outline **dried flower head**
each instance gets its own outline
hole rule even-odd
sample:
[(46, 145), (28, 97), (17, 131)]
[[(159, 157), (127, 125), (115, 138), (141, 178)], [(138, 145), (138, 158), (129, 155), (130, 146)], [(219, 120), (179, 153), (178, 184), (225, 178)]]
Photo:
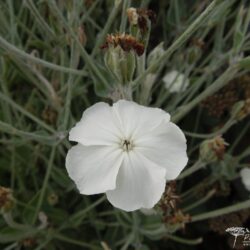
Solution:
[(34, 249), (34, 248), (37, 244), (37, 240), (34, 238), (29, 237), (31, 238), (26, 238), (19, 242), (19, 243), (21, 246), (22, 247), (25, 249)]
[(224, 87), (214, 95), (210, 96), (203, 101), (201, 105), (203, 107), (208, 111), (209, 115), (219, 118), (231, 110), (234, 105), (237, 102), (241, 100), (246, 100), (250, 98), (250, 74), (248, 73), (233, 80), (229, 82), (227, 86)]
[(43, 120), (44, 120), (48, 123), (53, 125), (56, 124), (57, 117), (58, 115), (57, 113), (52, 107), (48, 106), (47, 107), (46, 106), (42, 112), (42, 116)]
[(159, 205), (165, 215), (167, 213), (169, 212), (166, 210), (175, 210), (176, 208), (177, 202), (181, 201), (180, 200), (180, 198), (176, 193), (176, 182), (174, 181), (170, 181), (172, 182), (167, 183), (164, 194), (163, 195), (159, 204)]
[(147, 20), (149, 20), (153, 23), (157, 22), (156, 21), (156, 13), (153, 11), (149, 9), (139, 8), (141, 9), (137, 9), (138, 19), (138, 25), (142, 33), (144, 33), (148, 31), (148, 27)]
[(11, 189), (0, 186), (0, 211), (3, 213), (7, 212), (12, 209), (12, 208), (14, 204), (14, 200), (12, 195), (12, 191)]
[(155, 23), (156, 21), (156, 13), (153, 11), (149, 9), (141, 8), (135, 9), (137, 8), (129, 8), (127, 11), (128, 21), (129, 19), (130, 24), (136, 26), (137, 24), (140, 30), (143, 34), (147, 32), (149, 27), (148, 26), (148, 19), (151, 23)]
[(165, 217), (164, 222), (167, 224), (175, 225), (176, 224), (181, 224), (182, 226), (182, 228), (184, 228), (186, 223), (190, 222), (191, 220), (191, 216), (188, 214), (184, 214), (180, 209), (176, 211), (173, 215)]
[(102, 49), (112, 47), (116, 48), (117, 46), (121, 47), (122, 50), (126, 52), (135, 51), (138, 56), (141, 56), (144, 52), (144, 44), (140, 42), (134, 37), (130, 35), (126, 34), (122, 33), (124, 34), (116, 33), (118, 34), (111, 34), (107, 35), (105, 44), (101, 46)]
[(225, 141), (221, 136), (216, 136), (215, 138), (203, 141), (201, 145), (200, 146), (200, 158), (206, 162), (211, 163), (211, 162), (215, 162), (223, 159), (226, 145), (228, 145)]

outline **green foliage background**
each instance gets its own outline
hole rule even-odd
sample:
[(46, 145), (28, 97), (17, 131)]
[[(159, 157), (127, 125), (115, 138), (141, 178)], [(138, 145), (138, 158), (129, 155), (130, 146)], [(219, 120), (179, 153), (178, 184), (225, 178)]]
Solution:
[[(249, 167), (249, 116), (239, 121), (230, 113), (231, 106), (219, 117), (211, 115), (201, 104), (207, 97), (220, 93), (223, 97), (223, 88), (233, 81), (240, 85), (244, 83), (246, 87), (233, 89), (238, 93), (238, 101), (245, 101), (250, 85), (248, 70), (250, 65), (249, 50), (250, 12), (249, 1), (239, 0), (161, 0), (157, 1), (143, 0), (80, 0), (49, 0), (31, 1), (1, 0), (0, 6), (0, 185), (11, 189), (15, 198), (15, 205), (11, 211), (0, 216), (0, 249), (46, 249), (50, 250), (79, 249), (210, 249), (210, 244), (221, 245), (221, 249), (228, 249), (227, 237), (214, 232), (208, 225), (208, 219), (249, 208), (250, 204), (249, 196), (239, 179), (239, 168)], [(67, 139), (68, 131), (79, 119), (86, 108), (99, 101), (110, 102), (110, 95), (116, 86), (105, 68), (103, 59), (105, 51), (100, 48), (108, 33), (129, 32), (126, 10), (130, 6), (153, 9), (157, 15), (157, 21), (152, 26), (146, 56), (160, 43), (164, 42), (165, 53), (151, 67), (148, 63), (145, 68), (137, 72), (133, 81), (135, 88), (133, 96), (135, 101), (145, 105), (159, 107), (171, 113), (173, 119), (186, 133), (188, 140), (189, 168), (184, 177), (177, 182), (177, 194), (181, 196), (180, 208), (189, 213), (193, 219), (183, 231), (180, 224), (171, 225), (164, 223), (162, 214), (147, 216), (139, 212), (127, 213), (113, 208), (102, 195), (90, 196), (81, 196), (66, 173), (65, 164), (65, 156), (71, 145)], [(206, 139), (211, 139), (221, 133), (229, 145), (223, 160), (215, 163), (201, 163), (198, 150), (201, 142)], [(174, 69), (183, 72), (190, 80), (190, 86), (185, 92), (172, 94), (165, 89), (162, 79), (165, 73)], [(145, 94), (145, 77), (150, 73), (155, 73), (157, 78), (152, 88)], [(211, 196), (211, 191), (215, 189), (215, 184), (224, 196)], [(234, 221), (224, 226), (240, 226)], [(203, 187), (204, 195), (198, 195)]]

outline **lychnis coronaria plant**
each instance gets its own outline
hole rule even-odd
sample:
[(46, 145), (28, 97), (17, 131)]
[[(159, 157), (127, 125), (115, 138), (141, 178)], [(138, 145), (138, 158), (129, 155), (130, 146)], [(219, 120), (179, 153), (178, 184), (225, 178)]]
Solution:
[[(81, 119), (69, 132), (69, 139), (78, 143), (69, 150), (66, 160), (66, 166), (69, 175), (76, 185), (81, 194), (90, 195), (94, 194), (105, 193), (109, 201), (113, 206), (126, 211), (133, 211), (138, 209), (154, 207), (162, 196), (167, 182), (176, 178), (186, 165), (188, 160), (186, 152), (186, 139), (182, 131), (175, 124), (170, 121), (170, 115), (162, 109), (143, 106), (136, 103), (137, 99), (134, 92), (136, 86), (133, 82), (135, 75), (139, 76), (146, 62), (146, 50), (148, 43), (151, 22), (155, 21), (155, 16), (152, 11), (132, 8), (127, 11), (130, 24), (130, 33), (116, 33), (108, 35), (101, 48), (104, 52), (103, 61), (112, 86), (106, 97), (110, 98), (114, 102), (111, 106), (105, 102), (100, 102), (85, 110)], [(150, 87), (142, 86), (142, 99), (148, 100), (150, 92)], [(153, 64), (157, 57), (150, 56), (149, 62)], [(151, 86), (156, 77), (146, 84)], [(162, 47), (159, 53), (164, 52)]]

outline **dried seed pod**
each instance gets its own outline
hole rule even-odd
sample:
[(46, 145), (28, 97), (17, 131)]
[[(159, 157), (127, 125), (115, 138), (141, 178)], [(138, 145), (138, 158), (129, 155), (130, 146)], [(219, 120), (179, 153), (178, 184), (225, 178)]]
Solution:
[(14, 205), (14, 199), (12, 195), (12, 191), (11, 189), (0, 186), (0, 212), (3, 213), (9, 212), (13, 207)]
[(228, 145), (225, 141), (221, 136), (216, 136), (215, 138), (203, 141), (200, 146), (200, 158), (204, 161), (208, 163), (210, 163), (222, 160), (224, 156), (225, 150), (226, 145)]

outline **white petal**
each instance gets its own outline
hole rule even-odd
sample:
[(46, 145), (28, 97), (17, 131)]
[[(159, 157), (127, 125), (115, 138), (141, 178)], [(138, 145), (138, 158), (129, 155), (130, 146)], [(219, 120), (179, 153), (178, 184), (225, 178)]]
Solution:
[(176, 178), (187, 164), (188, 159), (186, 154), (186, 150), (187, 146), (185, 137), (182, 131), (173, 123), (169, 122), (170, 123), (163, 123), (150, 134), (144, 136), (135, 141), (135, 150), (139, 152), (145, 156), (145, 157), (154, 162), (158, 165), (165, 168), (167, 170), (166, 177), (167, 180), (171, 180)]
[(250, 168), (245, 168), (240, 171), (240, 175), (242, 179), (242, 181), (245, 187), (249, 192), (250, 190)]
[(117, 117), (120, 121), (124, 134), (124, 136), (128, 139), (132, 137), (136, 137), (150, 132), (156, 127), (163, 121), (170, 121), (170, 115), (164, 111), (158, 108), (152, 108), (143, 106), (131, 101), (120, 100), (113, 105), (114, 113), (116, 113)]
[(131, 211), (136, 210), (142, 208), (152, 208), (160, 199), (164, 191), (165, 187), (165, 178), (166, 170), (158, 166), (141, 155), (132, 151), (127, 154), (125, 154), (123, 162), (118, 174), (117, 179), (116, 185), (116, 189), (107, 192), (107, 197), (111, 204), (116, 207), (122, 209), (126, 211)]
[(165, 84), (165, 88), (169, 90), (169, 92), (173, 93), (176, 92), (181, 92), (185, 90), (186, 90), (189, 85), (189, 79), (185, 77), (185, 75), (175, 70), (172, 71), (168, 73), (164, 76), (163, 80)]
[(84, 146), (80, 144), (72, 147), (69, 151), (66, 158), (66, 167), (69, 175), (75, 182), (77, 187), (82, 194), (94, 194), (106, 192), (108, 190), (113, 190), (116, 186), (116, 178), (123, 159), (123, 155), (121, 150), (113, 148), (109, 146)]
[(105, 103), (100, 102), (96, 104), (85, 110), (81, 119), (76, 125), (76, 126), (71, 129), (69, 135), (69, 139), (80, 143), (87, 146), (90, 145), (109, 145), (119, 142), (120, 132), (116, 118), (113, 114), (111, 106)]

